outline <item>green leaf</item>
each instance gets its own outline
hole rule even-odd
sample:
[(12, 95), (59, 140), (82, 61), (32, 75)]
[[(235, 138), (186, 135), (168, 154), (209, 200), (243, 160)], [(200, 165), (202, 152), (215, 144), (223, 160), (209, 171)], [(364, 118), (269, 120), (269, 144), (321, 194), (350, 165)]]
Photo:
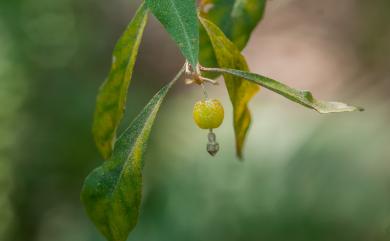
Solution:
[(178, 45), (182, 53), (192, 66), (196, 66), (198, 62), (199, 46), (199, 27), (197, 17), (195, 0), (146, 0), (148, 7), (165, 28), (172, 38)]
[(265, 7), (265, 0), (201, 0), (200, 7), (200, 15), (217, 25), (232, 42), (241, 50), (246, 46), (252, 32), (262, 18)]
[[(231, 41), (241, 50), (245, 47), (254, 29), (263, 17), (266, 0), (201, 0), (199, 9), (200, 16), (209, 20), (218, 26)], [(216, 59), (212, 50), (210, 41), (206, 33), (201, 28), (200, 33), (200, 63), (205, 66), (216, 66)]]
[(111, 70), (108, 77), (101, 87), (98, 94), (92, 130), (97, 147), (104, 159), (108, 159), (110, 157), (116, 137), (116, 132), (124, 113), (127, 95), (132, 76), (133, 70), (138, 52), (139, 47), (147, 20), (147, 15), (148, 11), (145, 5), (143, 3), (138, 10), (135, 16), (128, 26), (126, 30), (115, 46), (113, 54), (113, 60)]
[(161, 104), (172, 85), (181, 75), (184, 71), (184, 67), (171, 83), (170, 83), (163, 88), (154, 96), (143, 110), (116, 142), (114, 151), (110, 159), (94, 170), (89, 174), (84, 183), (81, 194), (81, 199), (89, 216), (100, 231), (109, 241), (125, 241), (130, 231), (135, 227), (138, 218), (141, 199), (142, 187), (142, 180), (143, 156), (148, 138)]
[[(258, 92), (259, 88), (256, 84), (251, 83), (242, 78), (230, 75), (224, 75), (226, 85), (233, 107), (233, 114), (236, 143), (236, 150), (238, 158), (242, 158), (242, 155), (244, 143), (251, 121), (251, 116), (247, 106), (252, 97)], [(223, 68), (230, 68), (234, 69), (249, 70), (245, 59), (241, 54), (238, 48), (229, 40), (226, 37), (220, 29), (213, 23), (205, 19), (200, 17), (201, 22), (206, 30), (212, 43), (213, 48), (217, 59), (218, 65)]]
[(298, 90), (290, 87), (277, 81), (257, 74), (239, 70), (233, 69), (207, 68), (203, 68), (203, 70), (208, 71), (226, 74), (246, 79), (252, 82), (262, 86), (287, 98), (290, 100), (312, 109), (320, 113), (326, 114), (327, 113), (347, 112), (358, 111), (363, 111), (364, 109), (360, 107), (350, 106), (344, 103), (338, 102), (329, 102), (318, 100), (314, 98), (311, 92), (302, 90)]

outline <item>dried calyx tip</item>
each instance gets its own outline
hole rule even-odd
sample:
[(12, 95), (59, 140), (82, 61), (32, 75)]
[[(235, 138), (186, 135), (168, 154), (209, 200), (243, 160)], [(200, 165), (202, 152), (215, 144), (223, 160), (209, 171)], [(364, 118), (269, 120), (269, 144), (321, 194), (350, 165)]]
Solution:
[(207, 150), (210, 155), (215, 156), (219, 150), (219, 145), (216, 141), (216, 137), (215, 132), (214, 134), (211, 128), (210, 131), (208, 135), (208, 141), (209, 141), (207, 145)]

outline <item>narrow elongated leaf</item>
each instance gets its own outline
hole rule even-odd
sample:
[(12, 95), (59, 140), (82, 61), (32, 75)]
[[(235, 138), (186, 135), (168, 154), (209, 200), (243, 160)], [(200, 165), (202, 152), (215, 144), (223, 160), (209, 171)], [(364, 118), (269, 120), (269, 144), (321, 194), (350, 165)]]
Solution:
[(150, 132), (161, 104), (172, 85), (180, 76), (183, 72), (184, 68), (172, 82), (163, 88), (154, 96), (143, 110), (116, 142), (114, 151), (110, 159), (94, 170), (89, 175), (86, 179), (81, 194), (81, 199), (89, 216), (100, 231), (109, 241), (125, 241), (130, 231), (135, 227), (138, 218), (141, 199), (142, 187), (142, 179), (143, 155)]
[(194, 66), (198, 63), (199, 45), (199, 27), (197, 17), (195, 0), (145, 0), (148, 6), (152, 12), (165, 28), (172, 38), (178, 45), (182, 53), (189, 63)]
[(93, 124), (93, 134), (97, 147), (104, 159), (108, 159), (110, 157), (116, 137), (116, 132), (124, 113), (127, 95), (132, 76), (133, 70), (138, 52), (139, 47), (147, 20), (147, 14), (148, 10), (143, 3), (128, 26), (126, 30), (116, 45), (113, 54), (113, 60), (111, 70), (108, 77), (101, 87), (98, 94)]
[(318, 100), (314, 98), (311, 92), (302, 90), (298, 90), (290, 87), (277, 81), (257, 74), (239, 70), (233, 69), (207, 68), (204, 70), (231, 75), (246, 79), (252, 82), (262, 86), (287, 98), (290, 100), (312, 109), (320, 113), (352, 112), (353, 111), (363, 111), (363, 108), (359, 107), (351, 106), (344, 103), (338, 102), (330, 102)]
[[(254, 29), (263, 17), (266, 0), (201, 0), (199, 8), (200, 16), (209, 20), (218, 26), (231, 41), (241, 50), (245, 47)], [(205, 66), (216, 66), (216, 59), (211, 48), (211, 43), (207, 35), (204, 31), (200, 30), (200, 63)]]
[[(251, 116), (248, 107), (247, 108), (248, 103), (259, 89), (258, 85), (251, 83), (242, 78), (231, 75), (224, 75), (226, 85), (233, 107), (234, 127), (236, 139), (236, 148), (237, 156), (241, 158), (244, 143), (251, 121)], [(214, 24), (206, 19), (200, 18), (201, 21), (209, 36), (218, 62), (218, 66), (225, 68), (248, 70), (248, 67), (245, 59), (241, 54), (237, 47), (229, 40), (226, 37), (220, 29)]]

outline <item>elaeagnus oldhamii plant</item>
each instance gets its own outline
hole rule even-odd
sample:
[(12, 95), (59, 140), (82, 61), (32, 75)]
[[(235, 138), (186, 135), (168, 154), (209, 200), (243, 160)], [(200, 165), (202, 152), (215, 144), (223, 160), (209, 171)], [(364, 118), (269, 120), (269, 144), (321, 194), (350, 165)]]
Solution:
[[(329, 102), (318, 100), (309, 91), (297, 90), (270, 78), (250, 72), (246, 61), (241, 52), (249, 40), (252, 32), (263, 16), (265, 0), (200, 0), (198, 4), (196, 0), (145, 0), (140, 6), (113, 50), (111, 69), (97, 96), (92, 132), (97, 148), (105, 161), (90, 173), (85, 180), (81, 193), (81, 200), (91, 220), (108, 241), (125, 241), (137, 223), (141, 201), (143, 157), (148, 139), (157, 114), (164, 99), (173, 84), (185, 74), (186, 84), (197, 84), (203, 91), (203, 98), (196, 102), (193, 111), (193, 119), (198, 127), (209, 131), (208, 136), (207, 151), (214, 156), (220, 148), (213, 131), (222, 124), (224, 117), (224, 109), (219, 101), (208, 96), (206, 90), (205, 84), (218, 85), (217, 78), (223, 76), (233, 109), (233, 116), (228, 118), (232, 120), (235, 136), (235, 148), (238, 159), (242, 159), (245, 140), (252, 119), (248, 106), (249, 102), (262, 86), (296, 103), (321, 113), (361, 111), (363, 109), (338, 102)], [(153, 14), (166, 30), (178, 47), (186, 60), (183, 66), (171, 81), (163, 87), (149, 102), (124, 132), (118, 135), (117, 130), (123, 118), (128, 90), (132, 80), (132, 74), (145, 27), (147, 23), (149, 12)]]

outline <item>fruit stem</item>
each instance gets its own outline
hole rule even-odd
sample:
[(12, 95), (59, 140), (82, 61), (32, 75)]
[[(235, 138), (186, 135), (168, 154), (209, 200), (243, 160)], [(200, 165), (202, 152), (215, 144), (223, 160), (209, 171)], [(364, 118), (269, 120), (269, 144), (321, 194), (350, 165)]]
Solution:
[(208, 98), (208, 93), (207, 93), (205, 85), (202, 83), (201, 86), (203, 91), (204, 99), (207, 100)]

